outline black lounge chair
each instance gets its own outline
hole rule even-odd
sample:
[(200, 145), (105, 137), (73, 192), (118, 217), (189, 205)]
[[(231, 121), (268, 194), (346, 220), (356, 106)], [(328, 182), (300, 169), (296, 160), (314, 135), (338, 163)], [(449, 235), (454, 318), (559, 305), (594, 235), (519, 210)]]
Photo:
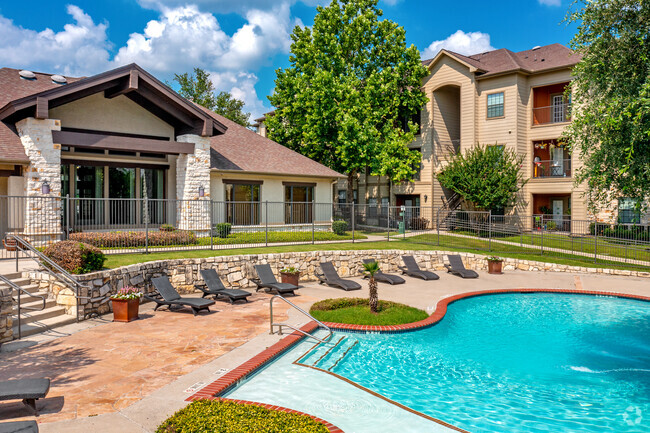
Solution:
[(240, 289), (227, 289), (223, 284), (215, 269), (208, 269), (199, 271), (204, 281), (204, 285), (198, 284), (194, 287), (203, 292), (202, 298), (213, 295), (215, 300), (221, 297), (227, 298), (231, 304), (239, 300), (249, 302), (247, 298), (252, 295), (251, 293)]
[[(405, 283), (405, 280), (399, 276), (385, 273), (380, 270), (373, 275), (376, 281), (388, 283), (392, 285)], [(375, 262), (375, 259), (363, 259), (363, 263), (367, 264)], [(368, 278), (367, 274), (364, 278)]]
[(436, 273), (424, 270), (421, 270), (413, 256), (402, 256), (402, 260), (406, 266), (404, 267), (399, 267), (403, 274), (418, 278), (425, 280), (437, 280), (440, 278)]
[(167, 306), (171, 312), (173, 306), (186, 306), (191, 308), (195, 317), (201, 310), (206, 310), (209, 312), (209, 306), (215, 304), (215, 301), (201, 298), (197, 298), (181, 297), (171, 284), (169, 280), (166, 276), (161, 276), (163, 277), (152, 278), (151, 281), (160, 296), (151, 296), (145, 295), (145, 298), (154, 302), (157, 304), (153, 311), (155, 311), (162, 306)]
[(448, 272), (463, 278), (478, 278), (479, 275), (475, 271), (466, 269), (461, 259), (460, 255), (448, 255), (449, 264), (444, 265)]
[(267, 292), (274, 290), (280, 295), (285, 295), (289, 294), (296, 296), (295, 292), (299, 287), (295, 285), (286, 283), (279, 283), (275, 277), (269, 264), (264, 264), (254, 266), (259, 278), (251, 279), (257, 287), (256, 292), (263, 288)]
[(36, 416), (38, 416), (38, 412), (36, 406), (36, 399), (45, 398), (50, 388), (50, 380), (46, 378), (41, 378), (39, 379), (24, 379), (4, 381), (0, 382), (0, 400), (22, 400), (22, 402), (33, 410)]
[(15, 422), (0, 423), (0, 433), (38, 433), (39, 431), (38, 424), (34, 421), (17, 421)]
[(346, 291), (355, 290), (361, 289), (361, 285), (355, 281), (342, 279), (338, 274), (332, 262), (321, 262), (320, 267), (323, 273), (321, 274), (316, 273), (320, 284), (326, 284), (330, 286), (340, 288)]

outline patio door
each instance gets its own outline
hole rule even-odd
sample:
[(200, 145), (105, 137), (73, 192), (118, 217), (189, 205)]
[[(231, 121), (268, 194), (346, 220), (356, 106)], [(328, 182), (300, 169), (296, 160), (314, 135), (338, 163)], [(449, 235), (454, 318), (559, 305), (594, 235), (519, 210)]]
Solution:
[(562, 222), (564, 212), (563, 207), (563, 200), (552, 200), (553, 219), (556, 223), (558, 227), (559, 227)]
[(551, 149), (551, 157), (552, 161), (551, 166), (551, 175), (554, 176), (559, 177), (563, 176), (564, 170), (564, 147), (552, 146)]
[(562, 94), (552, 95), (552, 119), (553, 123), (560, 123), (566, 120), (565, 112), (565, 108), (564, 97)]

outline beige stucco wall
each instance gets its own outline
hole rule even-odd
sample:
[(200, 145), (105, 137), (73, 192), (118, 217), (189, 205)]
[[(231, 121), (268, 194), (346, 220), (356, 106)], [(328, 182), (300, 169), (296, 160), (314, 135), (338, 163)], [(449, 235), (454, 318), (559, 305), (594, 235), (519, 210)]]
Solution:
[(111, 99), (104, 98), (103, 93), (98, 93), (49, 110), (49, 117), (61, 120), (62, 127), (78, 128), (92, 130), (139, 134), (174, 138), (174, 128), (150, 112), (146, 110), (125, 96), (121, 95)]

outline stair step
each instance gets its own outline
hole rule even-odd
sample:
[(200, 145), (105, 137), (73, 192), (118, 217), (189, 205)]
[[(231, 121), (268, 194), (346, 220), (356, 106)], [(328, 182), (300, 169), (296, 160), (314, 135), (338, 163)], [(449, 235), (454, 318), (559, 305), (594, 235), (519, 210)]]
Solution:
[(20, 272), (13, 272), (15, 273), (4, 274), (4, 278), (5, 277), (11, 280), (22, 278), (22, 273)]
[[(66, 315), (64, 307), (53, 305), (55, 306), (50, 306), (42, 310), (30, 311), (22, 310), (21, 321), (24, 324), (41, 321), (52, 318), (57, 316)], [(14, 323), (17, 323), (17, 318), (14, 314)]]
[(11, 282), (21, 287), (27, 286), (32, 284), (30, 279), (28, 278), (24, 278), (21, 277), (17, 278), (8, 278), (12, 281)]
[[(31, 308), (41, 308), (43, 304), (42, 300), (37, 298), (29, 297), (23, 295), (21, 298), (21, 309), (24, 308), (28, 309)], [(34, 295), (45, 296), (45, 308), (53, 307), (56, 306), (56, 299), (47, 299), (47, 293), (42, 292), (38, 292)], [(14, 314), (17, 314), (17, 304), (14, 302), (13, 309)], [(23, 312), (28, 312), (30, 311), (23, 310)]]
[(317, 362), (314, 366), (324, 370), (331, 371), (336, 365), (340, 363), (345, 356), (358, 344), (358, 340), (352, 338), (348, 338), (336, 347), (328, 356), (324, 357), (321, 361)]
[[(37, 322), (25, 323), (23, 322), (21, 326), (21, 333), (23, 338), (32, 335), (45, 332), (51, 329), (70, 324), (75, 323), (76, 319), (74, 316), (63, 314), (44, 319)], [(14, 337), (18, 339), (18, 331), (17, 326), (14, 326)]]

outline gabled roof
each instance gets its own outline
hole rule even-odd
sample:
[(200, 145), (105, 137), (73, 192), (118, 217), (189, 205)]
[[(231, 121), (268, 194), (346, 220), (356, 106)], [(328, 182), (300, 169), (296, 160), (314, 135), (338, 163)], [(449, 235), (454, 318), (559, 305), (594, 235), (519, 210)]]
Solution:
[(344, 176), (325, 166), (230, 120), (203, 107), (199, 107), (227, 127), (227, 131), (223, 134), (211, 138), (211, 168), (216, 170), (247, 173), (245, 172), (296, 176), (332, 178), (340, 178)]
[(556, 69), (572, 67), (580, 61), (581, 55), (575, 53), (570, 49), (558, 43), (553, 44), (518, 52), (513, 52), (507, 49), (500, 49), (467, 56), (448, 50), (441, 50), (435, 58), (422, 61), (429, 69), (436, 63), (441, 56), (447, 55), (468, 66), (476, 75), (477, 79), (500, 75), (506, 73), (519, 72), (527, 74), (533, 74)]

